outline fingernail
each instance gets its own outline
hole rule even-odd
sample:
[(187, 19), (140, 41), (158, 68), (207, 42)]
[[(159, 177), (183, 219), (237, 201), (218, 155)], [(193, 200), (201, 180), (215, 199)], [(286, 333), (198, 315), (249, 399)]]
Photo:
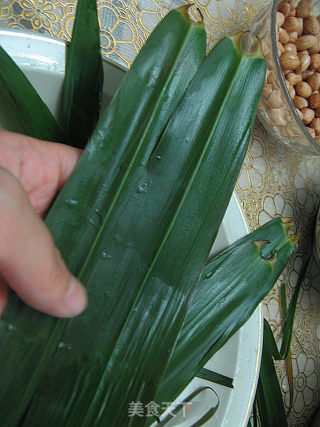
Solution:
[(87, 293), (85, 289), (82, 285), (76, 278), (72, 277), (70, 282), (68, 291), (65, 295), (65, 299), (64, 301), (66, 306), (70, 313), (70, 316), (74, 316), (81, 313), (85, 309), (87, 305)]

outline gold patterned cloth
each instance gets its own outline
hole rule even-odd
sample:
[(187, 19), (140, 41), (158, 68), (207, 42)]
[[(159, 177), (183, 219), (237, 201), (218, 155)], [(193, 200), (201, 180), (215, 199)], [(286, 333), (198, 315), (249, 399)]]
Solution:
[[(273, 290), (264, 301), (264, 313), (276, 335), (281, 336), (282, 323), (280, 310), (279, 287), (282, 282), (286, 282), (289, 299), (296, 284), (301, 266), (312, 245), (313, 227), (320, 196), (320, 157), (301, 156), (293, 153), (269, 138), (264, 128), (257, 122), (255, 126), (251, 143), (236, 186), (236, 190), (251, 231), (275, 216), (293, 217), (297, 228), (301, 233), (300, 245), (297, 253), (286, 268)], [(307, 426), (320, 403), (320, 269), (313, 259), (299, 295), (292, 345), (292, 364), (294, 383), (294, 396), (293, 405), (289, 418), (289, 426)], [(98, 5), (101, 28), (101, 43), (104, 56), (128, 68), (157, 22), (171, 9), (178, 7), (187, 2), (180, 0), (99, 0)], [(74, 1), (66, 0), (0, 0), (0, 25), (5, 27), (27, 29), (66, 40), (70, 39), (75, 9)], [(196, 0), (195, 3), (203, 15), (208, 37), (208, 49), (224, 35), (230, 34), (238, 30), (247, 29), (254, 18), (265, 6), (271, 5), (271, 0)], [(276, 365), (286, 405), (289, 406), (289, 385), (285, 364), (281, 362)]]

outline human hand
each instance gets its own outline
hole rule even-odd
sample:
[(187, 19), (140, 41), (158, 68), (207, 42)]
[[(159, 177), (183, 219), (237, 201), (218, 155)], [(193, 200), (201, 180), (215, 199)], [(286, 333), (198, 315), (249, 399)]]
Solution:
[(41, 141), (22, 135), (0, 130), (0, 317), (5, 306), (10, 288), (16, 292), (22, 300), (32, 307), (48, 314), (59, 317), (72, 317), (83, 311), (87, 304), (86, 292), (78, 280), (71, 275), (64, 263), (58, 250), (55, 246), (51, 235), (42, 219), (55, 196), (67, 180), (80, 157), (81, 150), (61, 144)]

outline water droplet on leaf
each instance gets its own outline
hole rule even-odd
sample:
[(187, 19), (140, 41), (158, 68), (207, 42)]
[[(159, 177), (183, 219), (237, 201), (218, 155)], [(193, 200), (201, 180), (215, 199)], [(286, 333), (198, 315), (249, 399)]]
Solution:
[(74, 199), (67, 199), (65, 202), (66, 205), (71, 206), (72, 206), (72, 207), (77, 205), (78, 201)]

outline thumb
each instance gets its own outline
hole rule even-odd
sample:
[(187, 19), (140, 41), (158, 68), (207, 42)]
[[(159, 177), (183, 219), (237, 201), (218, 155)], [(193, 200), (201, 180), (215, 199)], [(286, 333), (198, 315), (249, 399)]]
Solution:
[[(83, 311), (87, 304), (87, 298), (86, 291), (77, 279), (71, 275), (65, 265), (49, 231), (44, 223), (33, 209), (27, 196), (21, 185), (10, 172), (0, 167), (0, 274), (9, 287), (17, 293), (22, 300), (32, 307), (48, 314), (59, 317), (72, 317)], [(2, 283), (2, 294), (0, 291), (0, 311), (3, 304), (3, 297), (5, 287)]]

